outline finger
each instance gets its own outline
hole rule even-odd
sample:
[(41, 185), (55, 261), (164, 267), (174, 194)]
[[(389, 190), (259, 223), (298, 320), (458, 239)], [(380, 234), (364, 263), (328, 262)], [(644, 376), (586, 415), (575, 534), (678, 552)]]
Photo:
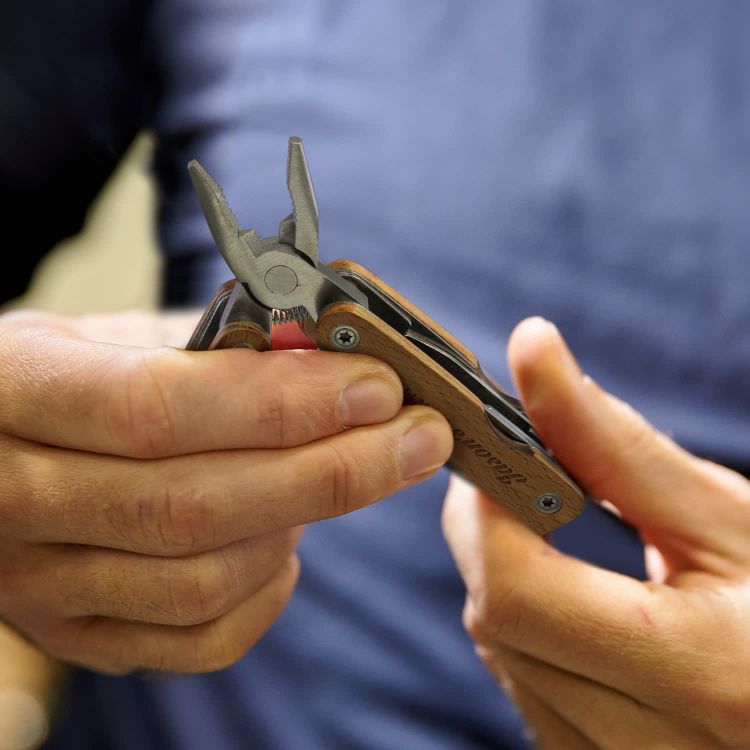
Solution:
[(488, 658), (500, 663), (514, 684), (546, 709), (559, 717), (569, 726), (574, 727), (597, 748), (634, 748), (646, 746), (701, 750), (712, 745), (712, 739), (696, 727), (689, 726), (690, 717), (685, 715), (670, 716), (657, 712), (625, 695), (609, 688), (519, 653), (502, 649)]
[[(181, 311), (153, 313), (140, 311), (132, 311), (104, 314), (92, 314), (69, 319), (70, 328), (86, 339), (93, 341), (147, 347), (171, 346), (178, 348), (184, 348), (199, 321), (200, 310)], [(278, 350), (299, 349), (315, 349), (316, 343), (307, 338), (297, 322), (274, 325), (272, 333), (273, 348)]]
[(130, 311), (102, 314), (91, 314), (63, 320), (76, 335), (86, 340), (106, 343), (154, 348), (164, 346), (184, 348), (199, 320), (200, 312), (196, 310), (189, 311), (159, 312)]
[(514, 681), (509, 674), (502, 682), (504, 688), (524, 718), (528, 726), (525, 736), (532, 742), (537, 750), (600, 750), (573, 726), (549, 708), (549, 706), (524, 686)]
[(688, 686), (700, 681), (710, 685), (711, 674), (698, 674), (706, 663), (706, 642), (713, 642), (712, 631), (725, 628), (736, 619), (730, 603), (708, 602), (699, 591), (684, 592), (664, 586), (647, 585), (611, 571), (603, 570), (557, 552), (510, 513), (485, 498), (461, 480), (452, 480), (444, 511), (444, 530), (474, 606), (467, 610), (467, 627), (475, 640), (488, 648), (505, 646), (640, 698), (658, 701), (665, 699), (659, 686), (642, 679), (642, 674), (659, 674), (663, 685)]
[(141, 669), (157, 671), (196, 673), (220, 670), (239, 660), (258, 640), (274, 621), (290, 598), (298, 577), (299, 561), (293, 556), (259, 591), (222, 617), (207, 623), (185, 627), (126, 622), (105, 618), (85, 618), (67, 623), (66, 628), (59, 628), (57, 623), (39, 638), (56, 658), (106, 673), (123, 674)]
[(311, 351), (265, 352), (234, 350), (191, 352), (165, 348), (147, 349), (86, 341), (52, 322), (39, 323), (39, 317), (14, 317), (0, 325), (0, 402), (0, 432), (55, 446), (126, 456), (152, 458), (221, 449), (285, 447), (300, 444), (341, 431), (347, 426), (378, 423), (394, 416), (402, 404), (402, 390), (397, 375), (380, 360), (359, 355)]
[(214, 620), (233, 609), (264, 586), (293, 554), (303, 529), (284, 530), (233, 543), (217, 550), (183, 558), (161, 558), (93, 547), (71, 545), (39, 546), (36, 556), (24, 555), (24, 564), (14, 571), (6, 569), (5, 576), (15, 578), (15, 599), (24, 601), (26, 607), (65, 618), (96, 616), (164, 625), (195, 625)]
[(750, 484), (739, 475), (705, 461), (696, 459), (650, 425), (627, 405), (606, 393), (584, 376), (553, 325), (536, 317), (520, 324), (512, 335), (509, 346), (510, 363), (524, 403), (537, 430), (558, 459), (594, 495), (611, 501), (628, 521), (657, 538), (662, 534), (682, 539), (682, 551), (687, 555), (692, 550), (716, 552), (746, 561), (747, 538), (750, 531)]
[[(168, 556), (192, 555), (260, 534), (346, 513), (379, 500), (435, 471), (449, 458), (454, 443), (445, 418), (427, 407), (407, 407), (386, 424), (359, 428), (296, 448), (258, 451), (219, 451), (147, 462), (53, 449), (38, 449), (30, 462), (26, 451), (18, 448), (15, 458), (9, 455), (2, 464), (8, 472), (6, 495), (14, 499), (0, 506), (0, 534), (36, 542), (67, 542), (116, 548), (141, 553)], [(23, 507), (23, 513), (10, 511)]]

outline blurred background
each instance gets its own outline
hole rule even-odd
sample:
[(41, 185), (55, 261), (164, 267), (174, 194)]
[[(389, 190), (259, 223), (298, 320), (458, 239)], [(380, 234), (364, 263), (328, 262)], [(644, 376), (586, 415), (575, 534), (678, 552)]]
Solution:
[(136, 139), (116, 171), (104, 187), (90, 210), (81, 233), (61, 243), (40, 263), (28, 292), (2, 308), (27, 307), (68, 314), (79, 314), (127, 309), (153, 309), (157, 303), (159, 263), (155, 237), (155, 189), (148, 170), (152, 151), (152, 141), (147, 133)]

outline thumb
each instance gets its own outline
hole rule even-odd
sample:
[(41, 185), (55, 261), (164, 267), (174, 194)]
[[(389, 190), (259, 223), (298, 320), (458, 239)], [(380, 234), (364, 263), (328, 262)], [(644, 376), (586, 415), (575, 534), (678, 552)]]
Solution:
[(531, 318), (518, 325), (509, 341), (509, 361), (521, 397), (535, 428), (557, 459), (593, 496), (608, 500), (620, 511), (624, 519), (638, 528), (653, 543), (676, 543), (683, 552), (697, 549), (724, 554), (740, 553), (745, 560), (750, 520), (750, 483), (732, 471), (692, 456), (654, 428), (628, 405), (604, 391), (582, 372), (554, 325), (540, 318)]

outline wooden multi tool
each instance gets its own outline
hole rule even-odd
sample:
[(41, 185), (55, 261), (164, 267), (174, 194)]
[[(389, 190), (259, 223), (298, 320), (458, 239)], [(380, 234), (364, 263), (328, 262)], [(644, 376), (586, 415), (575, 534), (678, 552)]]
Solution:
[(280, 223), (278, 237), (262, 238), (253, 230), (242, 229), (218, 185), (198, 162), (192, 161), (188, 168), (213, 237), (235, 278), (219, 287), (186, 348), (195, 350), (247, 347), (262, 351), (270, 349), (272, 324), (296, 320), (320, 349), (367, 354), (385, 361), (397, 372), (404, 386), (405, 403), (431, 406), (443, 414), (453, 429), (454, 449), (448, 465), (496, 501), (508, 507), (536, 532), (545, 534), (577, 517), (584, 505), (582, 492), (550, 455), (535, 434), (520, 402), (502, 391), (484, 375), (474, 353), (379, 278), (356, 263), (342, 259), (325, 265), (318, 260), (318, 216), (316, 199), (301, 139), (289, 139), (287, 182), (294, 211)]

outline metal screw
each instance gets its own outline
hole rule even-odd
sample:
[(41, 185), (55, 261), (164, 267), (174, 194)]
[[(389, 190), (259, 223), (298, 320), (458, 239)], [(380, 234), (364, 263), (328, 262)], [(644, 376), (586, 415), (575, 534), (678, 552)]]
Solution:
[(330, 335), (330, 340), (337, 349), (347, 351), (355, 349), (360, 344), (360, 336), (357, 330), (350, 326), (342, 325), (333, 329)]
[(545, 493), (536, 498), (535, 505), (536, 510), (541, 513), (547, 515), (553, 515), (560, 511), (563, 505), (562, 499), (557, 495), (550, 493)]

